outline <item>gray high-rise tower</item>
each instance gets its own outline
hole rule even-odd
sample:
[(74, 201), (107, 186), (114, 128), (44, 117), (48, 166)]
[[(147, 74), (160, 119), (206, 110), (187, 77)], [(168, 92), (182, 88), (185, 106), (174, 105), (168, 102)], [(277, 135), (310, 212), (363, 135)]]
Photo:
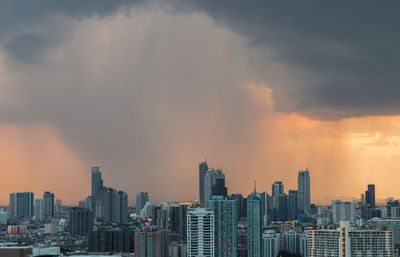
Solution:
[(96, 206), (96, 201), (99, 189), (103, 187), (103, 181), (101, 175), (100, 169), (98, 166), (94, 166), (93, 168), (92, 166), (92, 205), (91, 209), (95, 214), (96, 212), (95, 210)]
[(373, 184), (369, 184), (368, 187), (367, 191), (365, 193), (365, 200), (366, 204), (369, 204), (370, 208), (375, 208), (375, 185)]
[(44, 211), (43, 216), (46, 217), (53, 217), (54, 215), (54, 193), (48, 192), (44, 192), (43, 196), (44, 206)]
[(247, 230), (247, 257), (258, 257), (263, 256), (262, 241), (262, 232), (263, 234), (262, 227), (263, 223), (261, 207), (261, 198), (255, 195), (247, 197), (247, 221), (248, 225)]
[(149, 196), (148, 192), (138, 192), (136, 196), (136, 212), (138, 216), (140, 213), (140, 212), (149, 200)]
[(199, 163), (199, 194), (200, 206), (203, 207), (204, 205), (204, 178), (208, 170), (208, 166), (206, 161)]
[(297, 191), (298, 197), (298, 209), (303, 212), (308, 213), (308, 212), (310, 208), (310, 181), (309, 170), (307, 169), (308, 170), (298, 172), (298, 193)]
[(279, 199), (280, 195), (284, 193), (284, 186), (282, 182), (281, 181), (277, 181), (272, 184), (272, 206), (273, 208), (277, 208), (278, 207)]
[(214, 217), (215, 225), (214, 223), (215, 235), (215, 257), (237, 257), (238, 237), (238, 209), (236, 200), (229, 200), (220, 195), (216, 196), (212, 196), (208, 201), (207, 207), (214, 211)]

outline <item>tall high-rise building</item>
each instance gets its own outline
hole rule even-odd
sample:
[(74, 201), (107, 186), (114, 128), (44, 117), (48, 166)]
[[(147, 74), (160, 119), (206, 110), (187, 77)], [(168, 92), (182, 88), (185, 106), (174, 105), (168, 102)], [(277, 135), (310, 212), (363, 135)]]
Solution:
[(366, 192), (365, 190), (365, 201), (367, 205), (368, 203), (371, 208), (375, 208), (375, 185), (373, 184), (369, 184), (367, 190)]
[(262, 204), (261, 202), (262, 209), (263, 221), (263, 225), (267, 226), (270, 220), (271, 214), (270, 197), (267, 192), (263, 192), (261, 195)]
[(135, 256), (140, 257), (168, 257), (169, 250), (168, 247), (169, 243), (168, 238), (168, 230), (162, 229), (157, 229), (154, 227), (145, 227), (135, 233)]
[(279, 196), (279, 200), (277, 210), (277, 217), (279, 220), (286, 221), (288, 220), (288, 198), (286, 194), (284, 193), (283, 193)]
[(44, 206), (44, 217), (53, 217), (54, 215), (54, 193), (48, 192), (44, 192), (43, 196)]
[(93, 225), (93, 217), (92, 213), (89, 209), (74, 207), (70, 209), (70, 234), (73, 236), (87, 236), (91, 231), (92, 233)]
[(126, 193), (122, 191), (118, 191), (112, 188), (103, 187), (98, 190), (96, 205), (96, 218), (106, 223), (124, 223), (128, 221), (128, 198)]
[(295, 190), (289, 190), (288, 199), (288, 215), (290, 220), (294, 220), (297, 218), (298, 208), (298, 192)]
[(215, 257), (215, 252), (214, 248), (215, 242), (214, 238), (215, 234), (214, 225), (214, 213), (212, 210), (204, 208), (197, 208), (193, 209), (189, 209), (187, 215), (187, 257)]
[(357, 229), (351, 229), (349, 221), (341, 221), (339, 229), (316, 229), (308, 231), (309, 235), (309, 249), (310, 257), (350, 257), (369, 256), (392, 257), (394, 256), (392, 239), (393, 241), (393, 232), (389, 230)]
[(298, 193), (297, 191), (298, 197), (298, 209), (304, 213), (308, 213), (310, 209), (310, 195), (311, 197), (310, 190), (310, 179), (309, 170), (307, 169), (308, 170), (298, 172)]
[(279, 196), (284, 193), (284, 186), (282, 182), (281, 181), (277, 181), (272, 184), (272, 207), (277, 209), (279, 201)]
[(42, 198), (36, 198), (34, 204), (34, 215), (36, 219), (41, 220), (43, 219), (44, 213), (44, 202)]
[(281, 239), (280, 234), (273, 230), (268, 230), (264, 232), (263, 237), (263, 243), (264, 253), (263, 257), (277, 257), (280, 251), (280, 249)]
[(170, 228), (169, 228), (171, 232), (178, 234), (178, 241), (186, 241), (187, 233), (187, 215), (188, 205), (184, 204), (178, 204), (180, 205), (170, 207)]
[[(221, 194), (225, 196), (227, 195), (227, 190), (225, 186), (225, 176), (220, 169), (215, 170), (211, 168), (207, 171), (207, 172), (204, 177), (204, 205), (207, 206), (207, 203), (211, 196), (215, 194)], [(218, 180), (218, 185), (217, 183)]]
[(215, 257), (237, 257), (238, 241), (238, 209), (236, 200), (229, 200), (220, 195), (216, 196), (212, 196), (210, 200), (208, 200), (208, 208), (214, 211), (214, 216), (215, 224), (214, 222), (215, 236)]
[(300, 234), (293, 230), (288, 230), (281, 234), (282, 241), (281, 244), (281, 249), (285, 251), (293, 254), (297, 254), (300, 252), (300, 248), (299, 244)]
[(136, 196), (136, 213), (139, 214), (140, 212), (149, 200), (149, 196), (148, 192), (138, 192)]
[(88, 248), (89, 252), (93, 252), (110, 253), (112, 252), (117, 253), (134, 253), (134, 241), (136, 226), (132, 226), (124, 224), (117, 226), (95, 226), (92, 232), (89, 233), (88, 244)]
[(219, 176), (221, 177), (217, 177), (215, 183), (212, 188), (212, 195), (215, 196), (220, 196), (227, 197), (228, 191), (227, 193), (227, 188), (225, 185), (225, 176)]
[(247, 230), (247, 257), (256, 257), (263, 256), (262, 237), (262, 232), (263, 234), (262, 227), (263, 221), (261, 207), (261, 198), (255, 195), (247, 197), (247, 225), (248, 223)]
[(333, 224), (338, 225), (339, 225), (340, 221), (345, 220), (349, 220), (351, 224), (355, 224), (356, 216), (356, 212), (355, 203), (353, 202), (345, 202), (338, 200), (332, 202), (331, 208), (332, 212), (332, 220)]
[(15, 193), (11, 193), (9, 197), (10, 200), (9, 205), (10, 214), (14, 217), (22, 218), (33, 217), (34, 215), (34, 193), (30, 192), (19, 192)]
[(199, 163), (199, 194), (200, 206), (203, 207), (204, 207), (204, 178), (208, 170), (208, 166), (206, 161)]
[(55, 204), (55, 216), (59, 216), (61, 215), (63, 210), (62, 205), (62, 200), (60, 199), (56, 199)]
[(95, 208), (96, 208), (97, 195), (99, 190), (104, 186), (100, 170), (100, 167), (96, 166), (93, 166), (92, 169), (92, 210), (95, 214), (96, 212)]
[(400, 219), (396, 218), (394, 219), (384, 218), (386, 219), (378, 218), (372, 218), (370, 222), (370, 225), (374, 228), (378, 230), (383, 230), (387, 229), (393, 231), (393, 244), (395, 249), (399, 251), (400, 249)]

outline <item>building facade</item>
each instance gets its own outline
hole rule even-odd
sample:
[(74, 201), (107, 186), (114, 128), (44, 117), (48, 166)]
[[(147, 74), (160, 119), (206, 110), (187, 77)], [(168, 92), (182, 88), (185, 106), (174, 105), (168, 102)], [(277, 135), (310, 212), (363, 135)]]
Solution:
[(237, 257), (238, 241), (238, 212), (237, 201), (224, 199), (224, 196), (212, 196), (208, 203), (208, 208), (214, 211), (214, 217), (215, 221), (214, 225), (215, 235), (215, 257)]
[(200, 256), (205, 257), (215, 257), (215, 251), (214, 247), (215, 243), (214, 236), (215, 236), (214, 223), (214, 213), (212, 210), (204, 208), (197, 208), (193, 209), (189, 209), (187, 213), (187, 257), (196, 257)]

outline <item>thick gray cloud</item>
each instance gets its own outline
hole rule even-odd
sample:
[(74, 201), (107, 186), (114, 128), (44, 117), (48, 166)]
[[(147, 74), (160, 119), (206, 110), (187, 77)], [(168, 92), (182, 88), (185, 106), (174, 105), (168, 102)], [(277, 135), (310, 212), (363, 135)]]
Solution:
[[(255, 48), (258, 61), (255, 62), (257, 73), (253, 75), (263, 81), (273, 89), (273, 97), (278, 111), (297, 112), (320, 119), (335, 119), (353, 116), (399, 114), (400, 80), (398, 69), (400, 62), (400, 35), (398, 28), (400, 17), (397, 12), (400, 7), (399, 1), (387, 1), (380, 3), (373, 1), (310, 1), (304, 2), (282, 1), (223, 1), (203, 0), (181, 1), (177, 0), (176, 8), (184, 6), (183, 11), (200, 11), (212, 16), (217, 22), (248, 38), (251, 45)], [(285, 72), (277, 76), (269, 67), (270, 61), (283, 64)], [(265, 60), (260, 60), (259, 55), (264, 53)], [(287, 81), (287, 76), (293, 79)]]
[[(31, 61), (43, 55), (49, 48), (57, 46), (61, 42), (67, 39), (71, 31), (76, 24), (70, 20), (79, 20), (95, 16), (103, 18), (114, 14), (119, 11), (129, 13), (129, 9), (138, 5), (142, 6), (146, 5), (143, 0), (99, 0), (77, 1), (59, 0), (61, 1), (41, 0), (35, 1), (13, 0), (5, 0), (0, 2), (0, 41), (9, 52), (15, 57), (23, 61)], [(147, 4), (153, 1), (146, 1)], [(53, 28), (58, 27), (58, 29)]]
[[(155, 9), (168, 6), (171, 12), (203, 12), (212, 17), (219, 24), (225, 26), (246, 37), (253, 50), (253, 65), (250, 70), (253, 80), (261, 81), (273, 89), (273, 97), (277, 111), (296, 112), (319, 119), (336, 119), (354, 116), (398, 114), (399, 104), (397, 100), (400, 95), (399, 78), (397, 67), (400, 63), (400, 52), (398, 48), (400, 36), (397, 30), (400, 18), (397, 14), (400, 4), (396, 1), (388, 1), (379, 5), (373, 1), (334, 1), (330, 2), (310, 1), (306, 3), (285, 1), (257, 1), (169, 0), (155, 6)], [(60, 25), (60, 17), (79, 19), (95, 16), (106, 17), (122, 10), (128, 10), (132, 7), (143, 6), (156, 1), (129, 0), (109, 1), (60, 1), (42, 0), (29, 2), (9, 0), (0, 2), (0, 42), (5, 41), (4, 46), (13, 56), (21, 60), (28, 61), (43, 54), (47, 49), (66, 39), (69, 29), (68, 25)], [(278, 65), (282, 67), (278, 73), (270, 65)], [(60, 26), (59, 30), (48, 27)], [(48, 25), (54, 23), (59, 25)]]

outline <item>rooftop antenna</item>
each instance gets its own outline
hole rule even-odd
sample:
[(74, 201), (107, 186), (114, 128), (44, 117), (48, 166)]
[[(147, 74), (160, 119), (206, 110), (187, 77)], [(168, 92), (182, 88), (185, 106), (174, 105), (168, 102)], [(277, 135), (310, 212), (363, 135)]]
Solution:
[(256, 179), (254, 182), (254, 193), (255, 195), (257, 191), (256, 190)]

